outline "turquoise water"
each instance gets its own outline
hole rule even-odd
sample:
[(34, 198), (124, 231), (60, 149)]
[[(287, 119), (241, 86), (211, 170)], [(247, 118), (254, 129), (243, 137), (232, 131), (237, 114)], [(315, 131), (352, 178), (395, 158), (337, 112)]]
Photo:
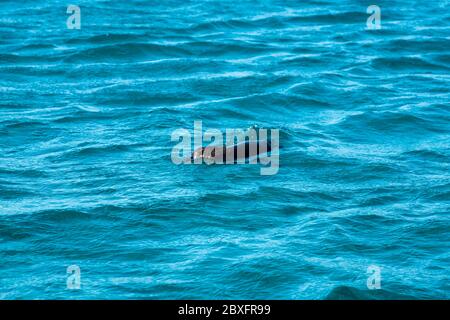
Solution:
[[(66, 29), (67, 1), (1, 1), (0, 31), (0, 299), (77, 299), (84, 298), (217, 299), (434, 298), (449, 298), (450, 220), (450, 1), (349, 1), (76, 1), (81, 8), (81, 30)], [(280, 129), (280, 171), (274, 176), (261, 176), (259, 165), (176, 165), (171, 162), (171, 133), (178, 128), (193, 129), (194, 120), (202, 120), (204, 128), (247, 128), (251, 126)], [(368, 30), (366, 8), (374, 2), (381, 8), (381, 30)], [(67, 290), (67, 266), (78, 265), (81, 271), (81, 289)], [(381, 269), (381, 290), (369, 290), (366, 283), (370, 264)]]

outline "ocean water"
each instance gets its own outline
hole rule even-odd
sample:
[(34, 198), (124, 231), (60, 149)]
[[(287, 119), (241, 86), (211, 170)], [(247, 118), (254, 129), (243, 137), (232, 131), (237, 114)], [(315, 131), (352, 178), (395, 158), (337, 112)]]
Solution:
[[(414, 1), (410, 0), (214, 1), (79, 1), (81, 22), (79, 30), (66, 27), (68, 1), (1, 1), (0, 30), (0, 299), (444, 299), (450, 298), (450, 0)], [(202, 120), (204, 129), (247, 128), (253, 126), (280, 129), (280, 168), (276, 175), (261, 176), (259, 165), (175, 165), (171, 160), (171, 133), (178, 128), (193, 130), (194, 120)], [(381, 8), (381, 30), (368, 30), (366, 8), (374, 3)], [(66, 273), (71, 264), (79, 267), (80, 290), (66, 287), (75, 274)], [(370, 290), (371, 275), (369, 265), (379, 269), (380, 290)]]

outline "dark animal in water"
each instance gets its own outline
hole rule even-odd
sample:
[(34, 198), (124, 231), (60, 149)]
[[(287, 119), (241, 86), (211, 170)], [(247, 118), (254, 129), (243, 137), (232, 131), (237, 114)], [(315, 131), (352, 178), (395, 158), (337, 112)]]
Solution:
[(230, 146), (223, 145), (215, 146), (202, 147), (197, 149), (193, 152), (191, 156), (191, 160), (202, 159), (206, 162), (214, 163), (237, 163), (239, 160), (251, 158), (255, 156), (269, 152), (272, 150), (270, 142), (267, 141), (262, 143), (254, 142), (247, 142), (236, 145)]

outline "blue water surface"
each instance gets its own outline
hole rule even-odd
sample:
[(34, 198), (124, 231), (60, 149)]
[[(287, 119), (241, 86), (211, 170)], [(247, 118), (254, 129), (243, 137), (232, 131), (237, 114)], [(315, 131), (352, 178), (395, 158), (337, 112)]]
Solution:
[[(1, 1), (0, 6), (0, 299), (338, 299), (450, 298), (450, 0), (341, 0), (230, 1), (226, 0), (102, 1), (24, 1)], [(259, 165), (173, 165), (171, 133), (178, 128), (193, 130), (194, 120), (202, 120), (204, 128), (247, 128), (253, 126), (280, 129), (280, 171), (275, 175), (261, 176)], [(381, 30), (368, 30), (366, 8), (374, 3), (381, 8)], [(68, 4), (81, 6), (81, 30), (66, 28)], [(78, 265), (81, 271), (81, 289), (67, 289), (67, 266)], [(381, 269), (381, 290), (369, 290), (367, 267), (374, 265)]]

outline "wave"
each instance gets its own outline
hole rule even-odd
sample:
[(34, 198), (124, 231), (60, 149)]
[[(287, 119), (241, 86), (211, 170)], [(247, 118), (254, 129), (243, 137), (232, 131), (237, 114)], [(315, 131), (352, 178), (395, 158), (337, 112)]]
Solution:
[(331, 292), (324, 298), (327, 300), (415, 300), (420, 298), (402, 294), (382, 289), (376, 290), (364, 290), (352, 287), (346, 286), (338, 286), (333, 288)]
[(390, 58), (377, 58), (371, 61), (371, 66), (375, 69), (387, 69), (395, 71), (400, 71), (404, 70), (413, 71), (427, 71), (431, 70), (442, 71), (446, 71), (450, 70), (450, 67), (430, 62), (423, 58), (417, 57), (392, 57)]
[(154, 57), (175, 57), (186, 56), (189, 52), (177, 46), (173, 46), (147, 43), (137, 43), (133, 42), (131, 43), (127, 43), (108, 45), (99, 46), (91, 48), (83, 49), (64, 58), (64, 62), (70, 63), (88, 61), (103, 61), (113, 59), (123, 59), (131, 61), (136, 58), (143, 57), (147, 58), (151, 56)]

